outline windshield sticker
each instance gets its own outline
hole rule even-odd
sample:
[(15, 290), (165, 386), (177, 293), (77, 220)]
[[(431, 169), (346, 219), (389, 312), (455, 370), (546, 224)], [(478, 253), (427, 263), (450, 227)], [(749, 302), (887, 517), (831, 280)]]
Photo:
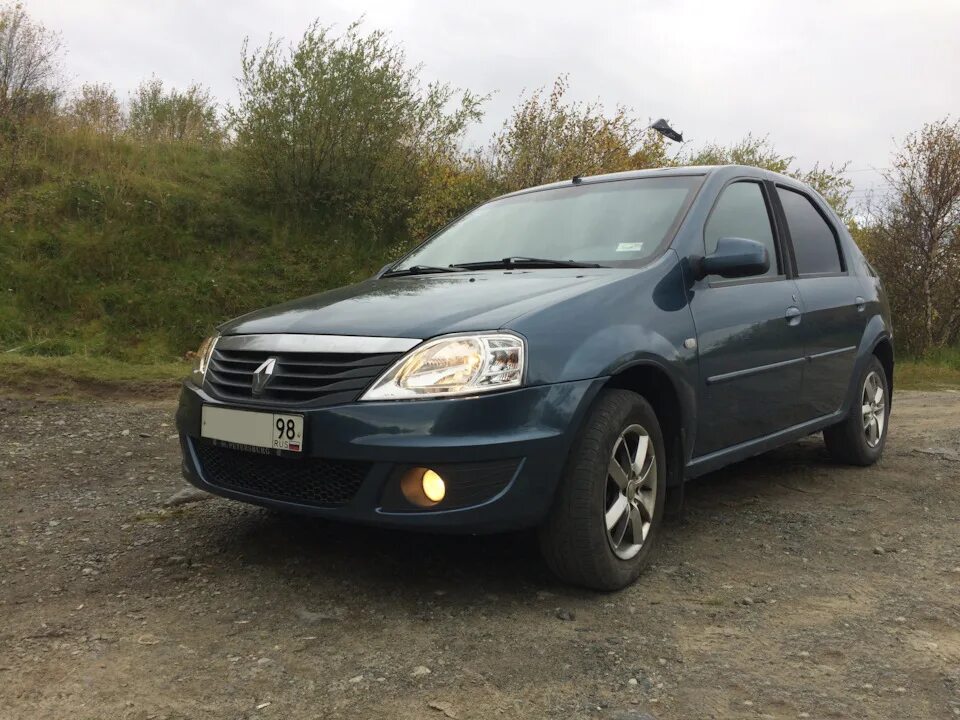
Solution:
[(622, 242), (617, 245), (616, 252), (638, 252), (642, 251), (643, 247), (643, 242)]

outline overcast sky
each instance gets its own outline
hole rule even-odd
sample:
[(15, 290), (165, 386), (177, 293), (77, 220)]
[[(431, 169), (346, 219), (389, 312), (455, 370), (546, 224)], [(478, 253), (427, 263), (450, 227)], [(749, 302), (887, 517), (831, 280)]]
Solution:
[(627, 105), (643, 118), (667, 117), (692, 143), (733, 142), (749, 132), (769, 136), (779, 150), (796, 156), (800, 165), (849, 162), (857, 198), (882, 181), (873, 169), (887, 166), (894, 139), (946, 114), (960, 115), (960, 0), (638, 0), (628, 1), (486, 0), (482, 2), (431, 0), (312, 0), (163, 0), (25, 0), (29, 14), (61, 33), (68, 51), (64, 67), (74, 86), (86, 81), (112, 83), (123, 97), (151, 73), (177, 87), (199, 80), (224, 101), (233, 100), (242, 38), (261, 45), (271, 33), (294, 41), (314, 18), (340, 27), (365, 14), (367, 29), (384, 28), (405, 48), (409, 61), (424, 63), (424, 77), (493, 95), (483, 124), (468, 139), (480, 143), (500, 124), (523, 91), (550, 84), (559, 73), (569, 73), (572, 98)]

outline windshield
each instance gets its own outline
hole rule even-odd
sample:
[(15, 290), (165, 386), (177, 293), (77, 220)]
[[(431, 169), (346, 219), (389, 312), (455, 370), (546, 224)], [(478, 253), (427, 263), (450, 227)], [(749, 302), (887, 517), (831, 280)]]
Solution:
[(525, 257), (587, 262), (609, 265), (650, 259), (668, 238), (702, 180), (702, 176), (672, 176), (582, 184), (528, 193), (492, 201), (477, 208), (441, 232), (395, 267), (394, 272), (419, 266), (443, 267), (515, 257)]

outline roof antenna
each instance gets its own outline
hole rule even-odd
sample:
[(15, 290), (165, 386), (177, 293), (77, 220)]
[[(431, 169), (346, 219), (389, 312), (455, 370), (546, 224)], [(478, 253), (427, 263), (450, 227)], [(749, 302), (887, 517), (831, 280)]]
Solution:
[(576, 185), (580, 184), (582, 181), (582, 176), (580, 175), (576, 175), (572, 178), (572, 182), (575, 186)]

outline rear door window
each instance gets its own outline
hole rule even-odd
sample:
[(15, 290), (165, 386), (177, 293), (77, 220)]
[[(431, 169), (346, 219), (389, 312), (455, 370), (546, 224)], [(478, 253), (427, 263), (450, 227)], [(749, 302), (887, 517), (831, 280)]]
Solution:
[(811, 199), (802, 193), (778, 186), (778, 193), (784, 213), (792, 242), (799, 275), (842, 273), (844, 268), (836, 233), (817, 208)]
[(742, 181), (729, 185), (723, 190), (712, 211), (704, 230), (705, 253), (710, 254), (715, 252), (719, 239), (726, 237), (743, 238), (759, 242), (766, 246), (770, 257), (770, 268), (766, 274), (758, 277), (767, 277), (782, 274), (782, 267), (777, 250), (770, 212), (760, 182)]

